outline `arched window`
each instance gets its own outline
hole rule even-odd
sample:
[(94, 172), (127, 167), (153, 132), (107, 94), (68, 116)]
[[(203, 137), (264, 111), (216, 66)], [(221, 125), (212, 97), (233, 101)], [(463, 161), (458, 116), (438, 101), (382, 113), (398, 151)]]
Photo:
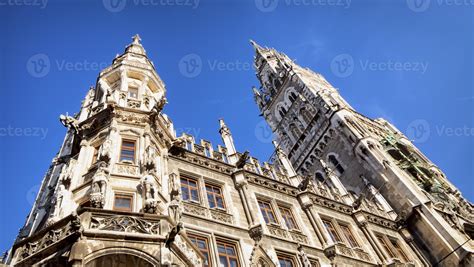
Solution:
[(293, 123), (289, 125), (289, 128), (295, 140), (298, 140), (301, 134), (300, 129)]
[(342, 175), (344, 173), (344, 169), (334, 155), (329, 155), (328, 159), (330, 164), (332, 165), (331, 167), (335, 169), (339, 174), (340, 175)]
[(291, 92), (289, 95), (289, 98), (291, 102), (292, 102), (296, 101), (297, 97), (296, 93), (295, 92)]
[(319, 182), (324, 182), (324, 177), (322, 173), (318, 172), (316, 172), (315, 177)]
[(287, 111), (286, 110), (284, 107), (280, 107), (279, 112), (281, 118), (282, 120), (285, 115)]
[(312, 117), (310, 111), (304, 107), (300, 109), (299, 113), (300, 115), (306, 123), (307, 124), (309, 124), (311, 121)]

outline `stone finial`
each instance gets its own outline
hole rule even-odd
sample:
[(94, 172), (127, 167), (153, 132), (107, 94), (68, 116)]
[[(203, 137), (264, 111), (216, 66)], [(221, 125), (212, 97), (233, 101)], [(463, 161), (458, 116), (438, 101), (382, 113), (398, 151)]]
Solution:
[(134, 44), (141, 45), (140, 41), (142, 40), (139, 35), (140, 34), (136, 34), (132, 37), (133, 43)]

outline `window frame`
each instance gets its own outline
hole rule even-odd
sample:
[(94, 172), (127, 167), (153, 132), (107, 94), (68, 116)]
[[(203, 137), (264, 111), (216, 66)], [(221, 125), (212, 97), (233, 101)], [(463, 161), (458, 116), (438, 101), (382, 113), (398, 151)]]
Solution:
[[(281, 216), (288, 230), (299, 231), (300, 231), (300, 229), (293, 211), (291, 207), (286, 206), (282, 205), (278, 205), (278, 208)], [(292, 222), (293, 226), (291, 229), (288, 225), (287, 216), (285, 215), (289, 215), (289, 218)]]
[(98, 161), (99, 157), (99, 151), (102, 144), (98, 144), (95, 146), (93, 146), (93, 153), (92, 158), (91, 165), (93, 165)]
[[(277, 255), (278, 263), (280, 266), (284, 266), (279, 262), (282, 260), (286, 260), (290, 262), (291, 264), (291, 266), (289, 267), (297, 267), (298, 265), (297, 260), (295, 256), (290, 254), (278, 251), (276, 253)], [(285, 266), (287, 266), (286, 263)]]
[[(333, 220), (325, 218), (321, 218), (323, 225), (328, 232), (332, 242), (337, 243), (344, 243), (338, 230), (337, 230), (335, 222)], [(335, 232), (334, 233), (329, 230), (331, 229)], [(328, 228), (328, 223), (331, 226), (329, 227)], [(336, 238), (334, 238), (334, 234)]]
[[(223, 186), (221, 185), (216, 184), (208, 182), (204, 182), (204, 186), (206, 194), (206, 198), (210, 209), (226, 210), (227, 208), (225, 200)], [(216, 206), (212, 207), (211, 206), (209, 199), (209, 194), (211, 194), (215, 205)], [(222, 207), (219, 207), (218, 204), (217, 197), (220, 197), (222, 201)], [(212, 192), (209, 192), (208, 190), (208, 186), (212, 188)], [(214, 192), (215, 188), (219, 190), (219, 194)]]
[[(211, 253), (212, 253), (209, 239), (208, 237), (197, 234), (191, 233), (186, 234), (191, 241), (198, 249), (204, 255), (207, 255), (205, 254), (206, 252), (208, 257), (207, 258), (208, 264), (206, 265), (205, 266), (203, 262), (203, 267), (212, 267), (212, 260)], [(205, 251), (198, 246), (198, 245), (193, 242), (193, 238), (194, 239), (206, 242), (205, 243), (206, 247), (207, 250)]]
[[(114, 192), (114, 199), (113, 206), (113, 210), (118, 211), (133, 212), (134, 208), (134, 195), (133, 193), (121, 192)], [(117, 199), (119, 196), (124, 199), (129, 199), (130, 201), (130, 209), (121, 208), (117, 208), (116, 205)]]
[[(343, 236), (346, 240), (347, 241), (346, 244), (351, 248), (361, 248), (360, 243), (355, 235), (353, 230), (352, 230), (350, 225), (346, 223), (340, 223), (338, 222), (339, 227), (341, 230)], [(354, 241), (355, 245), (351, 243), (353, 243)]]
[(396, 252), (398, 256), (402, 256), (401, 257), (397, 257), (403, 262), (410, 262), (410, 260), (407, 254), (404, 250), (400, 244), (399, 240), (396, 238), (387, 236), (388, 241), (389, 239), (390, 245), (394, 248), (394, 252)]
[[(199, 179), (194, 178), (186, 175), (180, 175), (180, 183), (181, 197), (183, 201), (199, 204), (201, 204), (200, 187)], [(183, 186), (187, 187), (187, 191), (188, 199), (184, 199)], [(195, 189), (197, 194), (197, 200), (193, 199), (192, 194), (192, 189)], [(196, 185), (195, 187), (190, 186), (189, 181), (193, 181)], [(187, 185), (183, 185), (183, 180), (184, 180), (188, 181)]]
[(389, 257), (393, 258), (397, 258), (396, 252), (392, 249), (392, 245), (389, 243), (390, 241), (386, 239), (385, 235), (377, 233), (376, 236), (377, 240), (385, 251), (387, 252)]
[[(230, 241), (222, 239), (216, 239), (217, 257), (217, 261), (219, 266), (220, 266), (221, 260), (221, 256), (225, 257), (227, 261), (227, 265), (230, 266), (230, 259), (234, 259), (237, 263), (237, 267), (241, 267), (240, 253), (239, 252), (238, 243), (233, 241)], [(231, 256), (230, 258), (228, 253), (227, 255), (227, 249), (228, 247), (232, 247), (235, 253), (235, 255), (229, 255)], [(219, 250), (219, 245), (224, 245), (224, 248), (226, 252), (226, 254), (222, 254)]]
[[(257, 199), (258, 205), (259, 208), (262, 216), (266, 224), (280, 225), (279, 224), (279, 222), (272, 204), (271, 201), (263, 199)], [(265, 218), (269, 219), (268, 215), (268, 211), (270, 211), (274, 221), (267, 221)], [(262, 209), (261, 204), (267, 204), (269, 208), (270, 209), (265, 208), (263, 211)], [(264, 211), (265, 210), (265, 213)]]
[[(139, 95), (139, 88), (137, 87), (129, 87), (127, 93), (128, 98), (132, 99), (137, 100)], [(132, 90), (137, 92), (136, 93), (134, 97), (133, 95)]]
[[(122, 138), (121, 143), (119, 158), (119, 161), (122, 162), (132, 162), (132, 164), (135, 164), (136, 160), (137, 146), (137, 140), (129, 138)], [(126, 142), (135, 144), (133, 145), (133, 159), (134, 160), (124, 159), (123, 155), (124, 147), (124, 143), (126, 143)], [(127, 151), (132, 151), (132, 150), (128, 149), (124, 149)], [(124, 157), (127, 158), (129, 157)]]

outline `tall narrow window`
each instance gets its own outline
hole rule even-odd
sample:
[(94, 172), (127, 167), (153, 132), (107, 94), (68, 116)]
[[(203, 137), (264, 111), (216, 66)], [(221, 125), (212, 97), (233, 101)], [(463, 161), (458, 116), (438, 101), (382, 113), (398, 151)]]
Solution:
[(123, 140), (122, 143), (120, 157), (120, 161), (126, 161), (135, 162), (135, 148), (136, 142), (132, 140)]
[(341, 229), (344, 235), (348, 242), (350, 247), (354, 248), (355, 247), (359, 247), (359, 245), (352, 232), (349, 226), (350, 225), (340, 224)]
[(221, 187), (208, 184), (206, 184), (206, 190), (209, 206), (211, 208), (216, 208), (225, 209), (224, 201), (222, 192)]
[(390, 242), (397, 252), (400, 260), (405, 261), (403, 262), (408, 262), (409, 260), (407, 256), (403, 250), (400, 246), (399, 242), (395, 239), (393, 238), (389, 238)]
[(217, 245), (219, 260), (220, 266), (225, 267), (240, 267), (240, 265), (236, 249), (236, 246), (227, 242), (221, 241), (217, 241)]
[(210, 254), (209, 250), (208, 239), (204, 237), (188, 234), (188, 236), (193, 243), (193, 244), (197, 246), (200, 251), (204, 256), (205, 259), (203, 265), (204, 267), (208, 267), (211, 266), (210, 259)]
[(291, 92), (289, 96), (290, 101), (293, 102), (297, 99), (297, 96), (295, 92)]
[(293, 257), (285, 256), (287, 255), (282, 255), (278, 254), (278, 260), (281, 267), (292, 267), (296, 266), (296, 265), (295, 261)]
[(324, 178), (322, 173), (318, 172), (317, 172), (315, 176), (318, 181), (320, 182), (324, 182), (325, 179)]
[(292, 212), (289, 208), (283, 207), (280, 206), (279, 209), (283, 219), (284, 220), (286, 225), (289, 230), (296, 229), (298, 229), (298, 227), (295, 220)]
[(138, 97), (138, 88), (136, 88), (130, 87), (128, 91), (128, 96), (131, 98), (137, 99)]
[(207, 146), (204, 147), (205, 156), (207, 157), (211, 157), (211, 152), (209, 147)]
[(270, 203), (265, 201), (259, 200), (258, 199), (258, 203), (262, 214), (266, 223), (272, 223), (277, 224), (277, 221)]
[(115, 193), (114, 204), (114, 210), (124, 211), (128, 211), (131, 212), (132, 210), (133, 199), (133, 195), (129, 194), (127, 194), (117, 193), (116, 195)]
[(193, 179), (185, 177), (181, 177), (180, 181), (181, 183), (181, 187), (182, 199), (186, 201), (200, 202), (199, 200), (199, 196), (198, 185), (197, 181)]
[(342, 242), (342, 241), (334, 226), (334, 225), (331, 221), (327, 220), (322, 220), (324, 225), (330, 236), (330, 237), (333, 242)]
[(188, 140), (186, 140), (186, 148), (188, 151), (192, 151), (193, 150), (193, 146), (192, 142), (191, 142)]
[(224, 153), (222, 153), (222, 158), (223, 162), (228, 163), (228, 159), (226, 154)]
[(100, 146), (101, 145), (98, 145), (94, 147), (94, 151), (92, 159), (92, 164), (96, 163), (97, 162)]
[(389, 255), (392, 258), (396, 258), (396, 256), (394, 252), (391, 248), (386, 239), (381, 235), (376, 235), (376, 236), (378, 240), (385, 250)]
[(331, 166), (336, 169), (340, 175), (344, 173), (344, 169), (334, 155), (330, 155), (328, 158), (329, 162), (333, 165)]

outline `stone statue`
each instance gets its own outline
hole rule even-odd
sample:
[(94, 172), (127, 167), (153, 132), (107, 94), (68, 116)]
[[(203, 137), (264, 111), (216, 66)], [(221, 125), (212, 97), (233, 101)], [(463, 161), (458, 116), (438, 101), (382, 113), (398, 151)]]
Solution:
[(99, 208), (103, 208), (103, 207), (105, 203), (105, 196), (108, 182), (106, 166), (105, 163), (101, 162), (95, 174), (92, 179), (92, 192), (90, 197), (91, 205), (94, 207)]
[(66, 190), (69, 186), (73, 175), (76, 162), (75, 160), (71, 159), (68, 164), (69, 165), (63, 165), (62, 171), (59, 179), (61, 182), (66, 188)]
[(99, 160), (103, 161), (108, 163), (110, 160), (112, 156), (112, 140), (109, 138), (107, 138), (101, 146), (101, 148), (99, 156)]
[(61, 114), (59, 119), (62, 124), (69, 129), (71, 129), (76, 133), (78, 133), (80, 129), (78, 120), (70, 116)]
[(308, 257), (304, 250), (302, 245), (300, 244), (298, 244), (298, 252), (299, 250), (298, 256), (299, 256), (301, 261), (303, 265), (301, 266), (306, 267), (311, 267), (311, 262), (310, 262)]
[(155, 150), (152, 146), (148, 146), (145, 150), (144, 161), (144, 166), (146, 170), (155, 170), (156, 168), (156, 155)]
[(179, 194), (172, 194), (171, 196), (171, 200), (169, 204), (168, 209), (169, 216), (173, 219), (175, 223), (177, 223), (181, 222), (182, 213), (181, 208), (181, 202), (180, 204)]
[(153, 181), (154, 178), (150, 175), (148, 174), (143, 177), (141, 181), (142, 193), (144, 201), (144, 212), (147, 213), (155, 214), (157, 211), (158, 205), (158, 201), (156, 198), (157, 191)]

